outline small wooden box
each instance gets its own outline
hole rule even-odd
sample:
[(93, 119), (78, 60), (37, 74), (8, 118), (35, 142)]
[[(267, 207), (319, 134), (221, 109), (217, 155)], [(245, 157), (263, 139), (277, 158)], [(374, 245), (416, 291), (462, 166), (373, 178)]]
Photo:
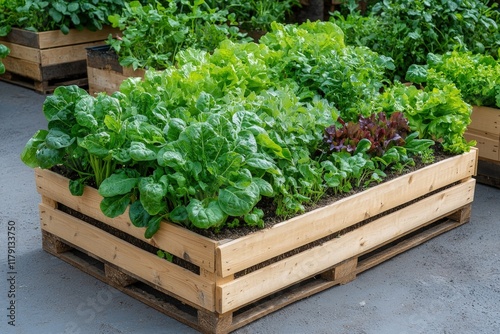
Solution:
[(95, 31), (85, 30), (80, 31), (73, 29), (66, 35), (59, 30), (40, 32), (34, 32), (15, 28), (6, 36), (0, 38), (0, 42), (8, 47), (12, 51), (3, 61), (6, 68), (6, 73), (0, 76), (2, 80), (27, 87), (44, 94), (52, 92), (57, 86), (75, 84), (84, 87), (88, 85), (86, 63), (86, 48), (92, 46), (103, 45), (108, 36), (118, 30), (105, 26), (102, 30)]
[(145, 71), (140, 69), (136, 70), (124, 67), (119, 64), (118, 57), (115, 52), (111, 50), (109, 46), (100, 46), (96, 47), (91, 47), (87, 49), (87, 70), (88, 76), (89, 94), (94, 95), (99, 92), (105, 92), (109, 94), (118, 91), (122, 82), (129, 77), (139, 77), (143, 78)]
[[(204, 333), (228, 333), (289, 304), (339, 284), (344, 284), (356, 278), (358, 274), (438, 235), (469, 221), (474, 194), (477, 163), (477, 150), (473, 149), (467, 153), (449, 158), (386, 182), (260, 231), (232, 240), (213, 240), (165, 221), (158, 233), (148, 240), (143, 237), (144, 230), (132, 226), (127, 214), (114, 218), (105, 217), (99, 208), (101, 198), (96, 189), (87, 187), (81, 197), (70, 196), (67, 179), (51, 171), (36, 169), (35, 174), (38, 192), (42, 195), (42, 202), (39, 206), (44, 249), (52, 254), (174, 318)], [(161, 249), (190, 264), (186, 267), (161, 259), (153, 252), (147, 251), (145, 246)], [(99, 224), (91, 224), (81, 218), (67, 212), (68, 208), (95, 220)], [(100, 262), (99, 267), (91, 264), (96, 260)]]
[(465, 134), (465, 138), (468, 140), (476, 140), (477, 144), (476, 146), (479, 150), (479, 157), (495, 161), (500, 161), (500, 109), (480, 106), (473, 106), (473, 109), (471, 117), (471, 121)]

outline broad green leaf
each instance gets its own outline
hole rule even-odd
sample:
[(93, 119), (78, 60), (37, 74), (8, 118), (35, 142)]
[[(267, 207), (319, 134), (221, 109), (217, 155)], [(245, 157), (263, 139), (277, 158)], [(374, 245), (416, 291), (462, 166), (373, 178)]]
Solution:
[(70, 180), (69, 183), (69, 187), (70, 193), (74, 196), (82, 196), (84, 191), (85, 183), (86, 180), (84, 178), (80, 178), (76, 180)]
[(139, 180), (135, 177), (130, 177), (124, 170), (120, 170), (113, 174), (112, 174), (101, 183), (98, 190), (99, 194), (104, 197), (111, 197), (126, 194), (131, 192), (133, 188), (137, 185)]
[(128, 138), (133, 141), (143, 142), (149, 144), (164, 144), (166, 141), (161, 130), (153, 124), (149, 123), (147, 117), (143, 117), (143, 119), (137, 119), (127, 124), (126, 129), (126, 133)]
[(149, 148), (145, 144), (141, 142), (137, 142), (133, 141), (130, 146), (129, 153), (131, 158), (136, 161), (149, 161), (156, 160), (157, 156), (157, 153), (153, 150)]
[(129, 217), (133, 225), (137, 227), (147, 227), (149, 221), (151, 217), (149, 213), (145, 210), (140, 201), (135, 201), (130, 205), (129, 210)]
[(425, 66), (413, 64), (408, 69), (405, 79), (407, 81), (419, 84), (427, 81), (427, 69)]
[(172, 210), (169, 214), (169, 218), (172, 222), (177, 223), (185, 223), (188, 219), (188, 214), (187, 210), (185, 206), (178, 206)]
[[(62, 18), (63, 20), (63, 16), (61, 12), (53, 8), (50, 8), (48, 12), (51, 18), (56, 22), (61, 22)], [(64, 10), (65, 12), (65, 9)]]
[(259, 189), (257, 185), (252, 183), (251, 185), (244, 189), (239, 189), (235, 187), (230, 187), (219, 190), (219, 200), (220, 208), (227, 214), (233, 216), (242, 216), (248, 213), (253, 208), (260, 198), (259, 193)]
[(152, 177), (145, 177), (140, 180), (139, 184), (140, 200), (143, 206), (147, 212), (151, 215), (155, 215), (166, 210), (165, 196), (167, 193), (167, 177), (163, 178), (160, 182), (155, 181)]
[(64, 159), (64, 153), (62, 150), (58, 150), (47, 147), (44, 142), (38, 146), (36, 153), (36, 159), (39, 163), (39, 168), (47, 169), (59, 164), (63, 163)]
[(259, 191), (260, 195), (268, 197), (272, 197), (274, 194), (274, 190), (271, 184), (265, 180), (260, 178), (254, 178), (253, 177), (252, 182), (258, 186)]
[(48, 148), (55, 149), (59, 149), (67, 147), (71, 145), (75, 140), (76, 139), (69, 136), (69, 135), (62, 131), (56, 128), (51, 128), (53, 129), (50, 129), (45, 139), (45, 142)]
[(358, 143), (356, 147), (356, 149), (354, 153), (355, 155), (359, 153), (365, 153), (370, 149), (371, 145), (371, 143), (369, 139), (365, 138), (362, 138)]
[(186, 208), (189, 219), (193, 225), (199, 228), (203, 229), (207, 229), (211, 227), (218, 226), (224, 223), (227, 218), (227, 216), (221, 209), (217, 200), (207, 200), (203, 202), (196, 199), (192, 199)]
[(154, 217), (153, 217), (149, 220), (147, 228), (144, 235), (146, 237), (145, 238), (149, 239), (153, 237), (155, 233), (157, 233), (161, 226), (162, 220), (163, 220), (162, 216), (156, 216)]
[(173, 145), (168, 145), (168, 144), (162, 148), (159, 152), (157, 158), (159, 165), (164, 167), (166, 166), (171, 167), (176, 169), (180, 169), (186, 162), (183, 155), (178, 151), (177, 151)]
[(92, 133), (83, 138), (78, 140), (78, 145), (86, 149), (89, 153), (97, 156), (103, 158), (107, 157), (112, 149), (108, 148), (111, 140), (110, 134), (103, 132), (97, 133)]
[(94, 116), (94, 103), (95, 99), (90, 96), (85, 96), (76, 103), (75, 108), (75, 114), (77, 122), (81, 125), (94, 131), (98, 128), (98, 122)]
[(37, 151), (40, 144), (44, 143), (46, 137), (48, 133), (48, 130), (39, 130), (29, 139), (20, 155), (22, 162), (31, 168), (39, 167), (39, 162), (37, 158)]
[[(4, 58), (10, 53), (10, 49), (6, 46), (5, 45), (0, 43), (0, 58)], [(0, 35), (1, 37), (1, 33)]]
[(106, 197), (101, 201), (100, 206), (101, 211), (108, 217), (113, 218), (117, 217), (124, 213), (130, 202), (130, 194), (125, 194), (123, 195), (119, 195), (111, 197)]
[(258, 148), (257, 147), (257, 143), (255, 138), (253, 134), (249, 131), (245, 130), (238, 133), (238, 136), (235, 141), (233, 150), (238, 153), (245, 155), (253, 153), (257, 153)]
[(177, 118), (171, 118), (165, 127), (164, 130), (169, 141), (174, 141), (178, 139), (181, 132), (185, 129), (187, 125), (186, 124), (183, 119)]

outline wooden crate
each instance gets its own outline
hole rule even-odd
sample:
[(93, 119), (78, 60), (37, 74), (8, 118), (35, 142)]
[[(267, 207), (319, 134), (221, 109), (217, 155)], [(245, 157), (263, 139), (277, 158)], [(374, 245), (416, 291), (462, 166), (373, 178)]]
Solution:
[(473, 111), (471, 117), (471, 122), (465, 134), (466, 140), (475, 140), (477, 143), (476, 147), (478, 148), (479, 152), (478, 170), (476, 179), (480, 183), (500, 187), (500, 109), (480, 106), (473, 106)]
[(109, 46), (102, 46), (98, 47), (92, 47), (87, 49), (87, 68), (88, 78), (89, 94), (94, 95), (99, 92), (105, 92), (109, 94), (119, 90), (121, 83), (126, 79), (130, 77), (144, 77), (144, 70), (139, 69), (135, 70), (120, 65), (116, 53), (110, 50)]
[(2, 80), (27, 87), (43, 94), (52, 92), (57, 86), (75, 84), (84, 87), (88, 85), (86, 63), (86, 48), (92, 46), (103, 45), (109, 34), (116, 32), (115, 28), (105, 27), (98, 31), (80, 30), (73, 29), (66, 35), (59, 30), (43, 32), (33, 32), (15, 28), (5, 37), (0, 37), (0, 42), (10, 48), (11, 52), (3, 61), (6, 68), (6, 73), (0, 76)]
[[(204, 333), (228, 333), (289, 304), (338, 284), (343, 284), (355, 279), (356, 275), (394, 256), (468, 221), (474, 196), (477, 149), (467, 153), (447, 159), (381, 184), (323, 207), (249, 235), (232, 240), (216, 241), (166, 222), (152, 239), (144, 239), (142, 230), (131, 225), (127, 213), (113, 219), (104, 216), (99, 208), (101, 198), (96, 190), (87, 187), (82, 197), (72, 197), (68, 190), (68, 180), (50, 171), (35, 169), (37, 188), (43, 199), (39, 207), (43, 237), (43, 249), (174, 318)], [(168, 252), (188, 265), (179, 265), (160, 258), (147, 247), (157, 248)], [(100, 222), (94, 225), (67, 212), (68, 207)]]
[(500, 161), (500, 109), (478, 106), (473, 106), (473, 111), (471, 115), (471, 122), (465, 134), (465, 138), (468, 140), (476, 140), (479, 151), (479, 158), (483, 158), (495, 161)]

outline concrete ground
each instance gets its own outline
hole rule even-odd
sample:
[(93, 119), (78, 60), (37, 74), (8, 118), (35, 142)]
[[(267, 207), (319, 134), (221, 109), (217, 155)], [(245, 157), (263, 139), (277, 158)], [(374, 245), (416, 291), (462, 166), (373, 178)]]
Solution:
[[(477, 184), (471, 222), (452, 230), (363, 273), (351, 283), (335, 287), (286, 307), (236, 331), (237, 334), (308, 333), (353, 333), (394, 334), (440, 333), (467, 334), (471, 333), (500, 334), (500, 189)], [(0, 333), (51, 333), (108, 333), (196, 333), (196, 331), (158, 312), (50, 255), (42, 250), (38, 211), (39, 196), (35, 188), (33, 172), (20, 161), (19, 154), (27, 141), (37, 129), (47, 127), (41, 108), (45, 97), (27, 89), (0, 82), (0, 185), (1, 189), (0, 224)], [(16, 257), (8, 258), (9, 252)]]

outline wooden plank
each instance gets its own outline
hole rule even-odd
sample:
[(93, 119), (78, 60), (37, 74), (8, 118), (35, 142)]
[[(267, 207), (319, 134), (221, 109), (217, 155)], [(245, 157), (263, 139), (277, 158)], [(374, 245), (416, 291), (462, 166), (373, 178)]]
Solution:
[(64, 34), (59, 30), (55, 30), (43, 32), (34, 32), (23, 29), (16, 28), (12, 28), (11, 32), (6, 37), (0, 37), (0, 41), (9, 42), (29, 47), (40, 49), (44, 49), (62, 46), (92, 42), (100, 42), (103, 44), (110, 34), (118, 34), (119, 30), (106, 25), (102, 30), (92, 31), (85, 29), (81, 31), (71, 28), (68, 34)]
[(478, 172), (476, 178), (477, 182), (491, 186), (495, 187), (500, 188), (500, 161), (493, 161), (484, 159), (480, 159), (478, 163)]
[(200, 276), (160, 258), (154, 254), (149, 253), (82, 221), (65, 213), (55, 210), (44, 204), (40, 204), (41, 225), (42, 229), (100, 258), (145, 281), (169, 291), (182, 298), (209, 311), (214, 311), (214, 284)]
[(217, 273), (222, 276), (230, 275), (296, 248), (348, 227), (363, 220), (374, 216), (417, 198), (451, 183), (471, 177), (476, 171), (476, 149), (471, 151), (442, 161), (374, 187), (321, 208), (266, 229), (224, 244), (217, 248)]
[[(381, 262), (370, 262), (369, 266), (367, 261), (363, 261), (360, 266), (353, 265), (358, 262), (358, 258), (355, 257), (341, 263), (330, 270), (318, 276), (309, 279), (302, 283), (298, 284), (274, 294), (269, 298), (256, 302), (254, 306), (245, 311), (233, 316), (233, 324), (230, 330), (235, 330), (286, 306), (300, 300), (337, 285), (346, 283), (346, 277), (351, 278)], [(385, 256), (385, 261), (409, 249), (408, 245), (414, 247), (453, 228), (461, 225), (464, 221), (460, 223), (449, 219), (442, 219), (439, 224), (412, 237), (404, 240), (391, 248), (378, 254), (375, 257), (380, 260), (379, 254), (389, 254), (392, 256)], [(338, 276), (329, 273), (341, 272)], [(461, 208), (459, 211), (465, 210)]]
[[(449, 220), (427, 230), (412, 237), (402, 241), (395, 246), (391, 247), (388, 249), (380, 252), (375, 255), (370, 257), (366, 260), (360, 261), (355, 271), (354, 271), (356, 275), (373, 267), (394, 257), (439, 235), (468, 222), (468, 220), (457, 221), (450, 219)], [(469, 212), (468, 216), (470, 217), (470, 204), (461, 210), (466, 210)]]
[(8, 35), (3, 37), (0, 37), (0, 41), (4, 42), (9, 42), (25, 46), (39, 49), (40, 43), (39, 45), (38, 34), (35, 32), (17, 28), (12, 28)]
[(117, 29), (106, 26), (102, 30), (92, 31), (85, 29), (80, 31), (75, 29), (70, 29), (69, 33), (65, 35), (60, 30), (56, 30), (38, 33), (39, 39), (39, 48), (44, 49), (58, 47), (91, 42), (101, 42), (102, 45), (110, 34), (114, 34), (118, 32)]
[(86, 67), (86, 48), (93, 46), (102, 45), (102, 41), (66, 46), (55, 48), (40, 50), (40, 62), (42, 66), (56, 65), (59, 64), (77, 61), (85, 61), (85, 69)]
[(500, 135), (500, 109), (481, 106), (473, 106), (473, 110), (471, 116), (471, 124), (469, 124), (468, 128), (473, 130), (482, 131), (496, 135)]
[(10, 73), (18, 74), (24, 77), (39, 81), (43, 80), (41, 69), (39, 64), (29, 61), (21, 59), (13, 58), (8, 56), (2, 60), (2, 61), (5, 66), (7, 72), (12, 72)]
[[(169, 295), (157, 290), (152, 287), (147, 292), (139, 284), (134, 283), (128, 284), (134, 279), (129, 277), (126, 282), (111, 280), (106, 272), (106, 262), (103, 269), (76, 254), (74, 249), (61, 253), (53, 253), (51, 249), (43, 249), (62, 260), (70, 264), (80, 270), (96, 278), (139, 301), (183, 323), (196, 329), (199, 329), (197, 317), (188, 312), (190, 306)], [(58, 238), (53, 235), (43, 230), (43, 240), (48, 236), (51, 238)], [(194, 314), (197, 314), (195, 309)]]
[(479, 151), (479, 157), (481, 158), (490, 159), (496, 161), (500, 161), (500, 138), (494, 138), (487, 135), (485, 136), (478, 134), (472, 130), (468, 130), (464, 135), (465, 139), (469, 141), (474, 140), (476, 141), (476, 146)]
[(336, 264), (375, 248), (379, 245), (402, 236), (411, 231), (472, 202), (473, 201), (475, 180), (471, 179), (452, 187), (444, 190), (392, 213), (382, 217), (340, 237), (280, 261), (216, 287), (217, 312), (224, 313), (237, 309), (245, 305), (293, 284), (322, 272)]
[(82, 213), (154, 246), (170, 253), (201, 267), (210, 272), (215, 272), (215, 249), (217, 242), (197, 234), (184, 228), (165, 222), (157, 233), (150, 239), (144, 238), (144, 229), (133, 226), (128, 217), (128, 211), (124, 214), (115, 218), (110, 218), (104, 215), (100, 209), (100, 203), (102, 199), (97, 190), (90, 187), (85, 188), (83, 196), (79, 197), (71, 195), (69, 191), (68, 179), (60, 175), (50, 171), (37, 168), (35, 171), (35, 178), (37, 189), (39, 193)]
[(121, 73), (110, 70), (87, 67), (87, 71), (89, 80), (89, 88), (94, 94), (97, 92), (105, 92), (111, 94), (114, 92), (119, 91), (119, 88), (123, 80), (128, 78)]
[(127, 77), (137, 77), (144, 78), (145, 72), (145, 70), (139, 69), (135, 70), (131, 67), (124, 67), (123, 70), (123, 75)]
[(55, 64), (41, 67), (41, 74), (43, 79), (40, 81), (47, 81), (59, 79), (73, 79), (76, 77), (86, 77), (86, 63), (86, 60), (76, 61), (67, 63)]
[(21, 45), (9, 42), (1, 42), (10, 49), (9, 57), (20, 59), (36, 63), (41, 63), (41, 57), (40, 50), (35, 48), (28, 47)]

